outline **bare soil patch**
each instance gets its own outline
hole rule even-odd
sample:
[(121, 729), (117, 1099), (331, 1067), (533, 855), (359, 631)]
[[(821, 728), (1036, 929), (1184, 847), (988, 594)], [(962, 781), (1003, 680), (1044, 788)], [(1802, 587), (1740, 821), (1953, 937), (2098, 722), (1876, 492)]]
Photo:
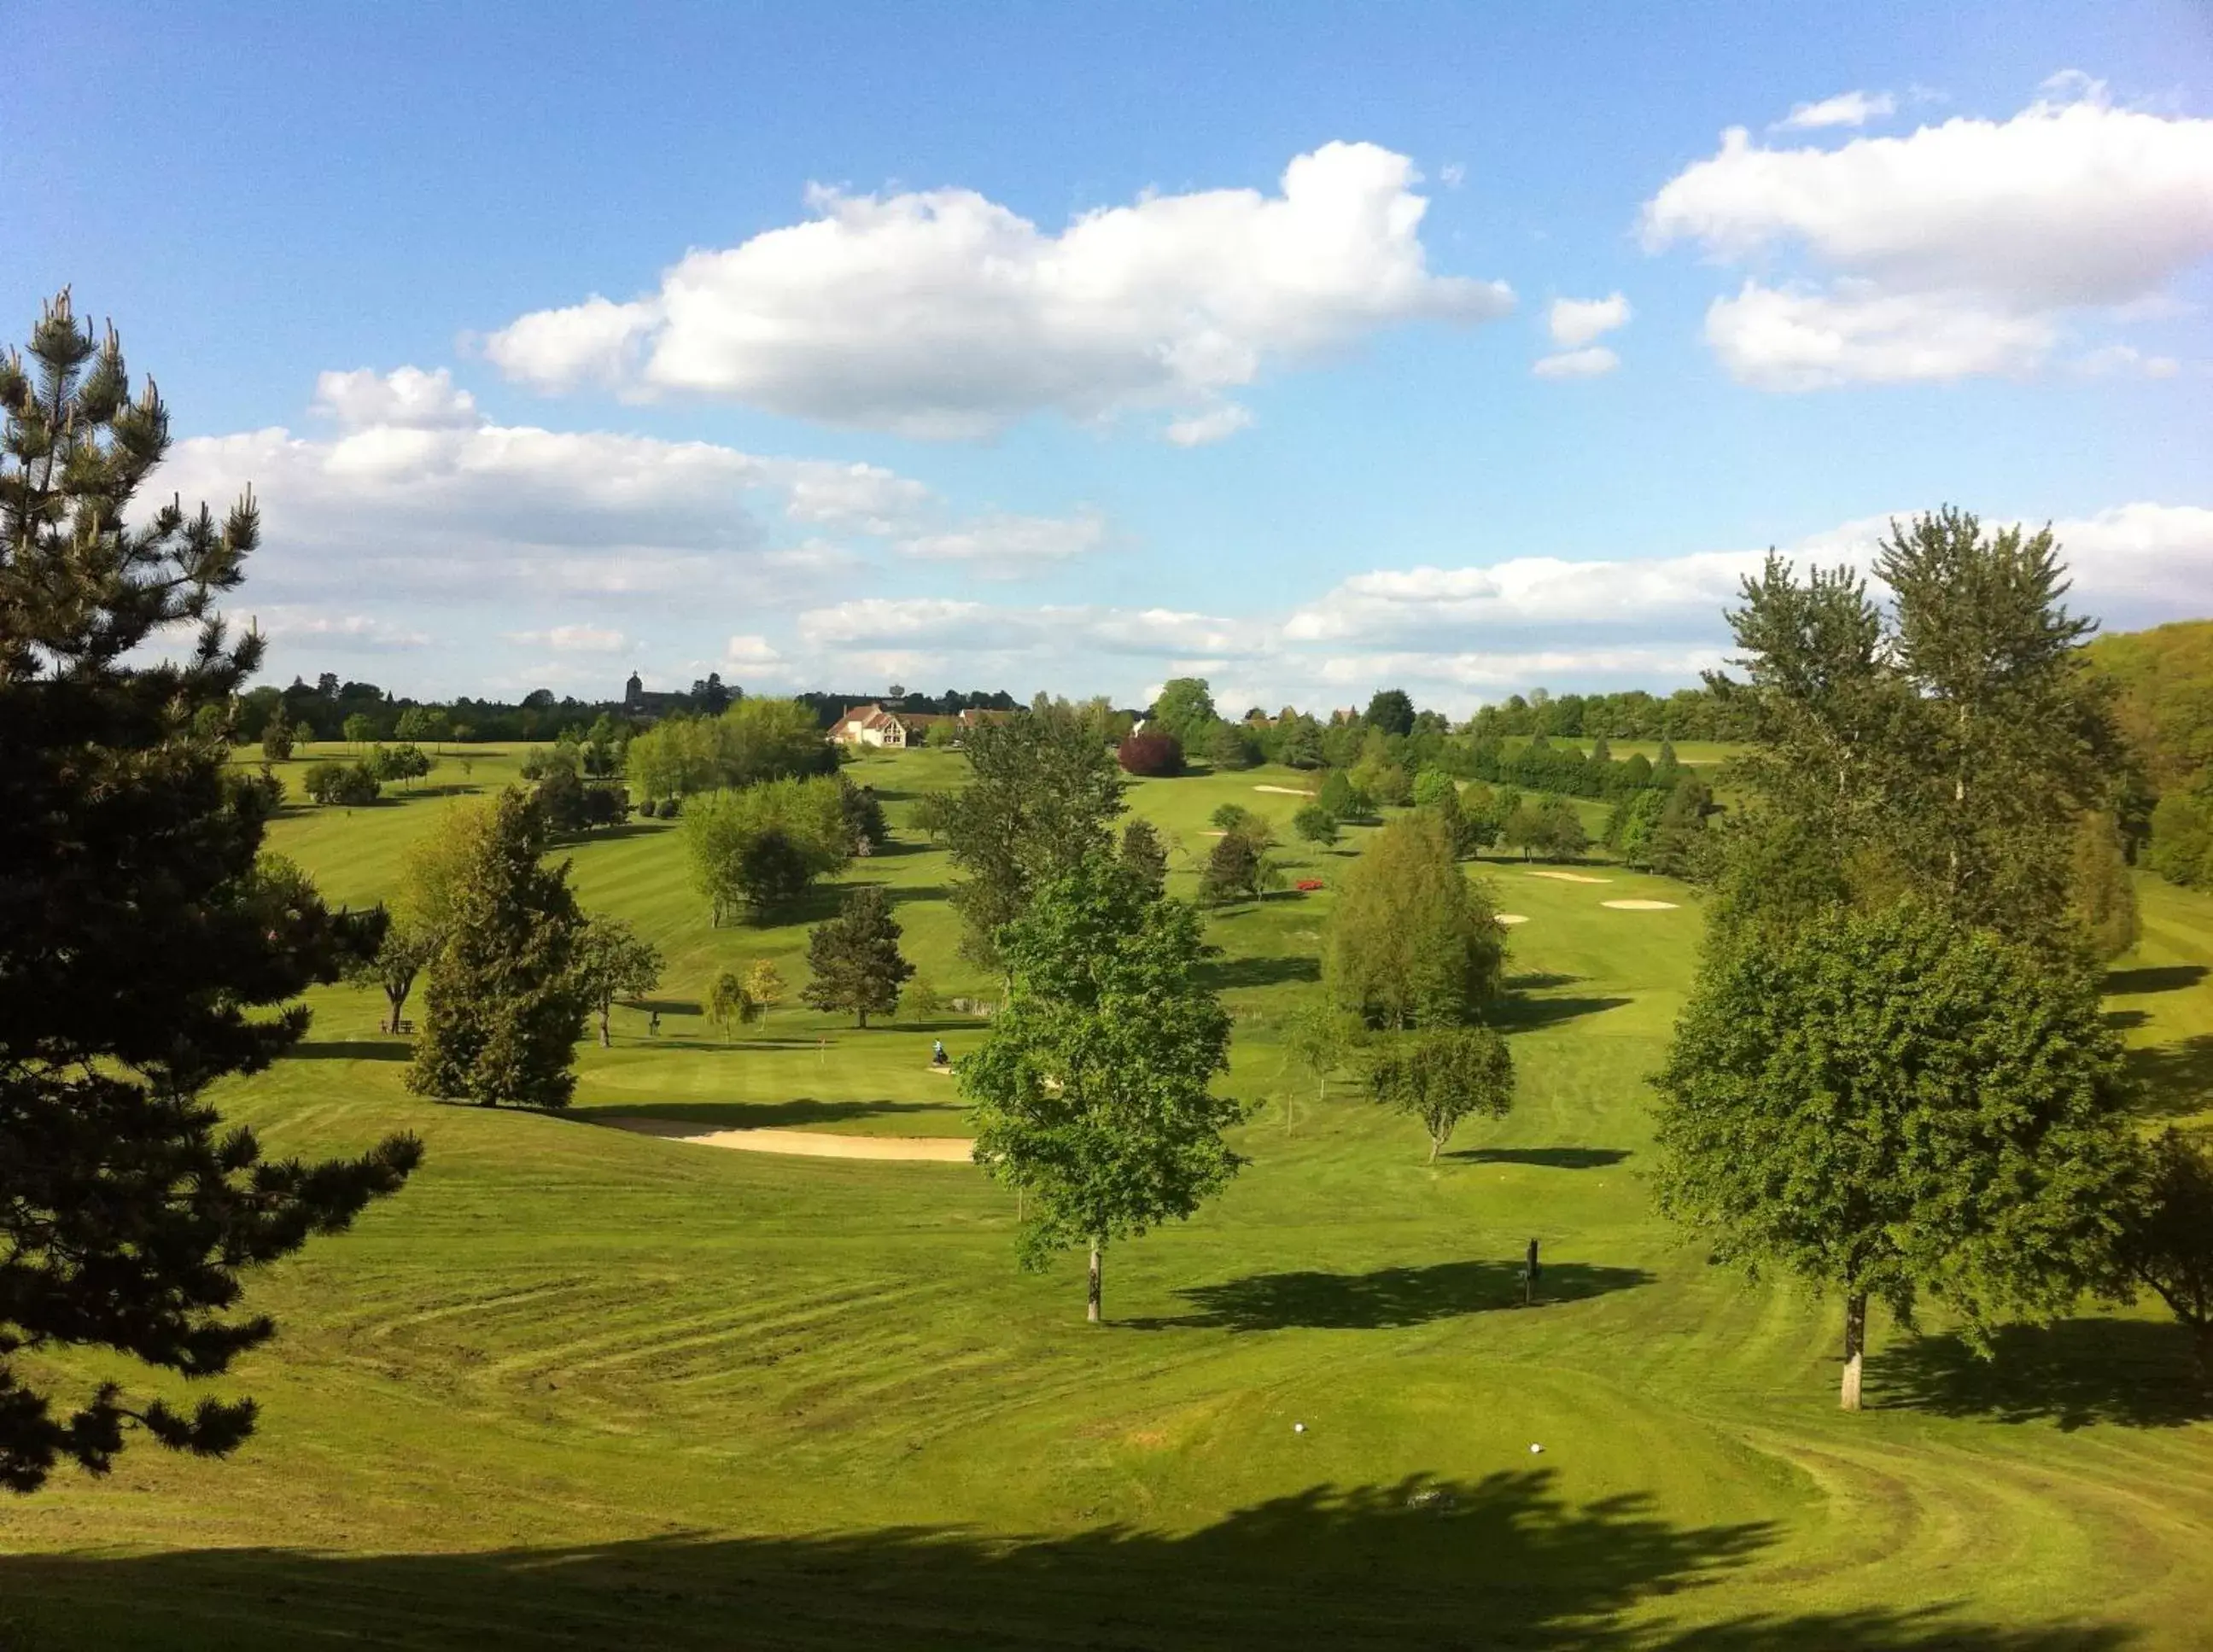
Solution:
[(1511, 913), (1497, 913), (1493, 915), (1500, 924), (1510, 926), (1522, 924), (1529, 921), (1527, 915)]
[(1253, 789), (1259, 792), (1305, 797), (1311, 797), (1316, 794), (1300, 789), (1271, 784), (1257, 784)]
[(973, 1140), (962, 1137), (899, 1137), (836, 1134), (775, 1128), (737, 1129), (695, 1133), (681, 1125), (657, 1119), (615, 1118), (603, 1121), (614, 1127), (671, 1140), (729, 1149), (831, 1158), (969, 1163), (972, 1160)]
[(1664, 911), (1678, 909), (1678, 903), (1645, 899), (1617, 899), (1605, 901), (1600, 904), (1609, 909), (1626, 911)]
[(1527, 875), (1561, 881), (1582, 884), (1602, 884), (1613, 881), (1610, 878), (1598, 877), (1564, 871), (1539, 869), (1528, 871)]

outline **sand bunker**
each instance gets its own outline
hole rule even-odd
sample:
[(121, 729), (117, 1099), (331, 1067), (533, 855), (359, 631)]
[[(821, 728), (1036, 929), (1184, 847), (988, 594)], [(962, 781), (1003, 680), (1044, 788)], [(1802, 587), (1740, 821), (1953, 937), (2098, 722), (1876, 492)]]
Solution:
[(1626, 911), (1663, 911), (1678, 909), (1678, 903), (1645, 899), (1617, 899), (1600, 902), (1603, 906), (1611, 909)]
[(1258, 784), (1253, 789), (1259, 792), (1305, 797), (1311, 797), (1315, 794), (1303, 789), (1271, 784)]
[(1535, 877), (1581, 884), (1600, 884), (1611, 882), (1612, 879), (1555, 870), (1532, 870), (1527, 875)]
[(1494, 915), (1499, 924), (1509, 926), (1522, 924), (1529, 921), (1527, 915), (1507, 913), (1498, 913)]
[(735, 1129), (698, 1133), (668, 1121), (643, 1119), (613, 1119), (603, 1121), (617, 1128), (691, 1143), (737, 1150), (832, 1158), (971, 1163), (973, 1141), (964, 1137), (899, 1137), (835, 1134), (773, 1128)]

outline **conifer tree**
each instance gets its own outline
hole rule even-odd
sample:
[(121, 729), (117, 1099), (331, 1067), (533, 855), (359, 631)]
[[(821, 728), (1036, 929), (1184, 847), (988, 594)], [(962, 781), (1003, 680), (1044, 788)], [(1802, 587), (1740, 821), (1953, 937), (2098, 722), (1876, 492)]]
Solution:
[(1164, 890), (1167, 870), (1167, 849), (1156, 827), (1143, 817), (1134, 817), (1125, 825), (1120, 841), (1119, 857), (1124, 866), (1156, 893)]
[(532, 798), (519, 789), (502, 792), (451, 893), (451, 917), (441, 948), (427, 971), (424, 1025), (406, 1084), (419, 1094), (543, 1107), (565, 1107), (574, 1091), (574, 1051), (588, 1004), (576, 966), (582, 919), (567, 883), (568, 866), (543, 865), (547, 826)]
[[(168, 415), (150, 382), (133, 399), (119, 339), (78, 326), (66, 292), (47, 307), (23, 356), (0, 357), (0, 1487), (31, 1492), (64, 1460), (106, 1473), (135, 1426), (171, 1448), (215, 1456), (253, 1432), (254, 1402), (205, 1398), (186, 1411), (107, 1381), (57, 1412), (57, 1380), (18, 1368), (15, 1356), (64, 1347), (104, 1349), (190, 1377), (215, 1377), (276, 1331), (266, 1316), (236, 1314), (243, 1271), (297, 1251), (313, 1234), (342, 1231), (371, 1199), (394, 1192), (421, 1158), (415, 1137), (394, 1135), (357, 1160), (265, 1161), (250, 1130), (223, 1131), (204, 1093), (219, 1078), (262, 1070), (302, 1036), (309, 1017), (294, 998), (376, 944), (380, 924), (331, 913), (298, 869), (259, 854), (271, 789), (230, 769), (220, 731), (235, 696), (263, 658), (259, 636), (231, 637), (215, 604), (238, 586), (260, 525), (250, 496), (223, 521), (173, 502), (130, 527), (132, 496), (168, 449)], [(191, 635), (181, 659), (149, 661), (136, 651), (170, 627)]]
[(901, 984), (914, 973), (914, 967), (899, 952), (901, 926), (893, 918), (882, 888), (869, 884), (851, 890), (838, 917), (817, 927), (810, 933), (808, 959), (813, 978), (801, 995), (808, 1006), (826, 1011), (852, 1010), (858, 1026), (865, 1028), (869, 1014), (891, 1014), (897, 1007)]

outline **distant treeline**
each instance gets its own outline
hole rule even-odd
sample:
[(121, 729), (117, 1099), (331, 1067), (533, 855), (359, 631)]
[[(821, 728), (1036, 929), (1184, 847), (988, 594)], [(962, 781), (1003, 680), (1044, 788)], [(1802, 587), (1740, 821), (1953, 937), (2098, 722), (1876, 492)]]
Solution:
[[(680, 693), (654, 693), (635, 706), (619, 697), (584, 700), (540, 689), (513, 703), (460, 696), (451, 700), (421, 699), (396, 693), (370, 681), (346, 680), (326, 672), (312, 683), (298, 677), (286, 688), (265, 684), (241, 697), (232, 722), (233, 738), (243, 742), (258, 742), (279, 711), (298, 740), (332, 741), (354, 739), (346, 724), (353, 718), (363, 741), (382, 742), (399, 738), (399, 722), (410, 710), (442, 713), (443, 738), (466, 743), (552, 741), (564, 731), (588, 728), (603, 715), (639, 730), (663, 716), (689, 713), (714, 716), (744, 698), (743, 691), (712, 674)], [(876, 696), (811, 692), (792, 697), (826, 730), (854, 705), (875, 703), (909, 712), (953, 714), (966, 709), (1013, 710), (1023, 704), (1006, 691), (976, 691)]]

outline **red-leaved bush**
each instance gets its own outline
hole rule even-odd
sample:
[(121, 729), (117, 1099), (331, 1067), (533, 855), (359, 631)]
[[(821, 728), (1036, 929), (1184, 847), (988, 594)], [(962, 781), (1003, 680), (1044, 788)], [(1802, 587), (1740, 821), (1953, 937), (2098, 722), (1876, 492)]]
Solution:
[(1126, 772), (1143, 777), (1168, 777), (1182, 775), (1186, 765), (1180, 740), (1166, 732), (1143, 731), (1131, 733), (1120, 742), (1117, 755), (1119, 765)]

